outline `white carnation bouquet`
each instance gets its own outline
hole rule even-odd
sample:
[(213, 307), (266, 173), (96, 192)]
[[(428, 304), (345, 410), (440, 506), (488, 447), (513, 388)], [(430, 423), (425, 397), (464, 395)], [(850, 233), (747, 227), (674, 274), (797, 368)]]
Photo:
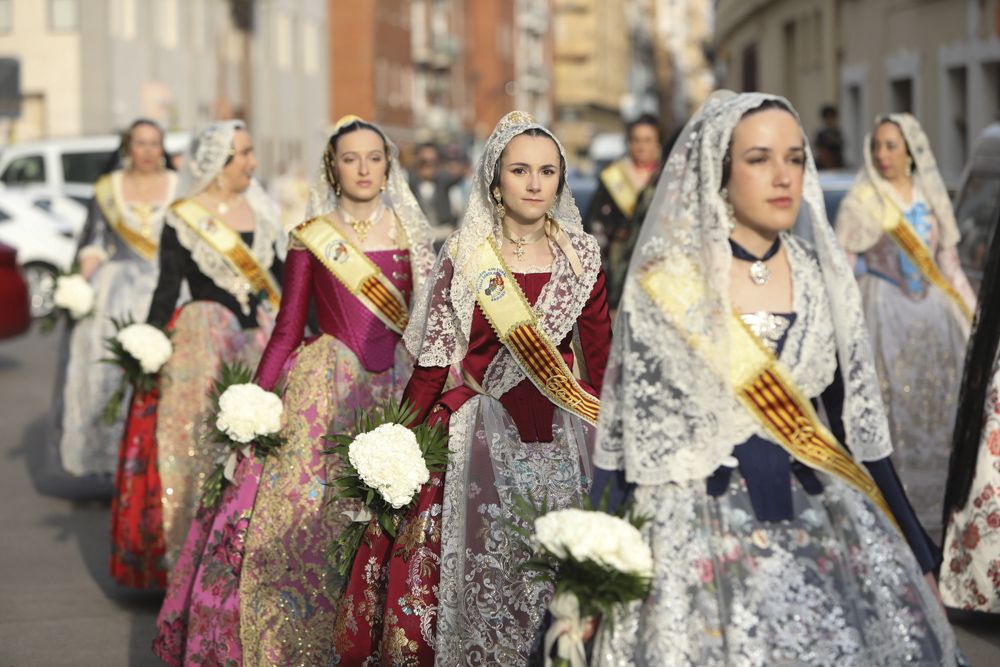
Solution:
[(601, 617), (612, 623), (617, 611), (629, 602), (645, 599), (649, 592), (653, 571), (652, 553), (639, 530), (648, 519), (636, 516), (630, 510), (627, 516), (574, 508), (552, 511), (540, 510), (525, 498), (516, 498), (519, 515), (534, 531), (519, 525), (514, 526), (534, 555), (524, 565), (525, 569), (537, 572), (554, 584), (555, 594), (549, 608), (554, 620), (544, 641), (546, 665), (552, 664), (550, 656), (555, 645), (558, 665), (585, 665), (584, 628), (592, 620)]
[(79, 273), (69, 273), (57, 276), (53, 297), (54, 310), (42, 320), (40, 327), (43, 332), (48, 332), (54, 329), (59, 313), (65, 313), (73, 322), (82, 319), (92, 313), (96, 300), (96, 293), (90, 282)]
[(411, 427), (416, 420), (417, 410), (407, 403), (389, 402), (366, 413), (358, 413), (353, 435), (330, 435), (325, 437), (335, 445), (324, 453), (337, 455), (343, 462), (345, 473), (331, 484), (337, 489), (336, 499), (355, 499), (363, 505), (363, 510), (352, 515), (356, 520), (342, 532), (333, 550), (333, 561), (340, 574), (345, 576), (350, 569), (368, 524), (374, 522), (391, 537), (395, 537), (400, 521), (430, 477), (430, 473), (443, 471), (447, 463), (447, 437), (443, 425), (429, 426), (422, 424)]
[(203, 488), (202, 503), (206, 506), (216, 505), (226, 486), (233, 481), (236, 467), (240, 456), (247, 457), (252, 454), (258, 458), (265, 458), (285, 443), (279, 434), (282, 428), (283, 414), (283, 403), (278, 391), (268, 391), (252, 383), (253, 371), (241, 363), (233, 364), (222, 363), (220, 377), (215, 382), (212, 396), (215, 419), (211, 437), (214, 442), (226, 445), (226, 450), (212, 474), (207, 478)]
[(137, 393), (148, 393), (154, 389), (161, 370), (172, 354), (173, 349), (168, 335), (155, 326), (144, 323), (137, 323), (129, 316), (122, 320), (111, 318), (117, 333), (105, 339), (104, 346), (110, 356), (101, 360), (118, 367), (123, 371), (120, 384), (107, 403), (103, 412), (103, 418), (106, 424), (113, 424), (119, 416), (127, 385), (131, 385)]

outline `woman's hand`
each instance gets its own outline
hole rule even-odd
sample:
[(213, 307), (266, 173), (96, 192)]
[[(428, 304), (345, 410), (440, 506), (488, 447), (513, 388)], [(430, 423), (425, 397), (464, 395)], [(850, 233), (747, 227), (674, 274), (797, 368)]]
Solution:
[(88, 254), (79, 258), (80, 273), (85, 279), (90, 280), (102, 263), (101, 258), (95, 255)]

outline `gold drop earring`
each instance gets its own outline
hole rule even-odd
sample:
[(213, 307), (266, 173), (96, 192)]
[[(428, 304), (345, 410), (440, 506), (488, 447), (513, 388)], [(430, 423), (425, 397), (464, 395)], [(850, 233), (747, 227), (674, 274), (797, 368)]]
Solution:
[(495, 189), (493, 193), (496, 200), (495, 212), (498, 220), (502, 222), (506, 214), (506, 210), (502, 202), (502, 197), (499, 189)]

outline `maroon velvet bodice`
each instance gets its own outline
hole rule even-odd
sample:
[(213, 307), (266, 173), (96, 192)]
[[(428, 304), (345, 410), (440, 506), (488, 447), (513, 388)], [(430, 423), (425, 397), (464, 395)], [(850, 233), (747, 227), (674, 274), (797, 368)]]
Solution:
[[(585, 369), (589, 382), (581, 381), (581, 386), (599, 396), (603, 380), (605, 367), (610, 350), (611, 334), (604, 275), (603, 270), (598, 276), (589, 298), (577, 322), (583, 356), (580, 366)], [(526, 378), (499, 399), (515, 423), (524, 442), (548, 442), (552, 440), (552, 423), (555, 406)], [(414, 402), (424, 419), (436, 404), (446, 408), (442, 416), (450, 415), (477, 393), (472, 389), (462, 386), (441, 394), (448, 372), (447, 368), (417, 366), (404, 393), (404, 398)], [(477, 305), (473, 314), (468, 351), (461, 368), (480, 384), (488, 366), (503, 346)], [(529, 302), (534, 305), (550, 277), (550, 273), (514, 274), (514, 276)], [(572, 330), (557, 346), (568, 366), (573, 367)]]

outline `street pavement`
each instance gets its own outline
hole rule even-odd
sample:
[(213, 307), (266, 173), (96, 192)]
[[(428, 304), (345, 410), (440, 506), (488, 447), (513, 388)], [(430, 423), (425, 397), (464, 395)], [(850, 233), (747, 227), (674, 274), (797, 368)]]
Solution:
[[(117, 586), (108, 575), (109, 535), (109, 510), (107, 501), (81, 499), (72, 485), (57, 485), (41, 476), (43, 444), (46, 440), (46, 419), (52, 392), (58, 342), (57, 334), (43, 335), (34, 332), (0, 344), (0, 525), (0, 667), (99, 667), (160, 665), (150, 651), (161, 595), (138, 593)], [(961, 644), (974, 667), (1000, 666), (1000, 621), (984, 618), (955, 626)], [(39, 494), (40, 487), (65, 497)]]

